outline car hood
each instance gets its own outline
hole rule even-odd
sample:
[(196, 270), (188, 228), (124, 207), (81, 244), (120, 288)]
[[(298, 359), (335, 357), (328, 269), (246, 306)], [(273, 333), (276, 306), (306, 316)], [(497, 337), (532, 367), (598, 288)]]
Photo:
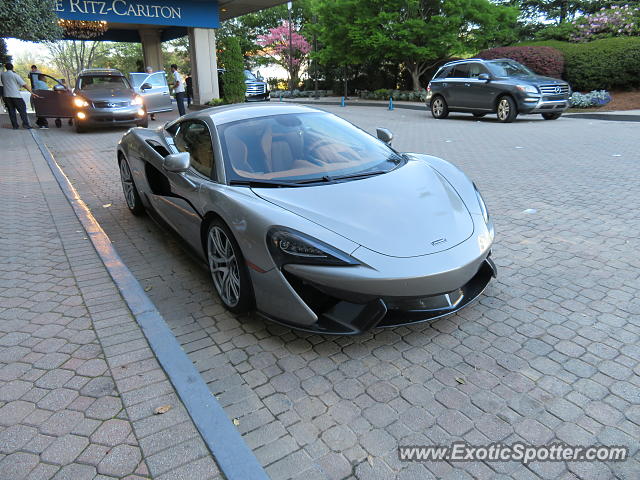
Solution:
[(473, 221), (469, 212), (454, 188), (439, 174), (425, 162), (415, 160), (389, 173), (363, 179), (323, 185), (295, 188), (253, 188), (254, 192), (263, 199), (316, 223), (364, 247), (381, 254), (396, 257), (413, 257), (435, 253), (454, 247), (469, 238), (474, 230)]
[(517, 78), (525, 83), (533, 85), (566, 85), (568, 82), (556, 78), (538, 75), (529, 75), (525, 76), (519, 76), (515, 78)]
[(126, 101), (135, 97), (133, 90), (125, 88), (112, 88), (114, 89), (84, 90), (76, 91), (76, 94), (92, 101), (102, 101), (106, 102), (121, 101)]

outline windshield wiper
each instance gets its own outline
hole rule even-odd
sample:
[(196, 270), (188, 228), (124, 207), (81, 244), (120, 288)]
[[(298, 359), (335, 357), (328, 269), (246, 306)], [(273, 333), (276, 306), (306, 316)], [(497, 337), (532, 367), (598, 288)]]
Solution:
[(293, 182), (282, 181), (272, 180), (232, 180), (228, 183), (231, 185), (243, 186), (247, 186), (251, 188), (265, 188), (288, 187), (299, 187), (303, 185)]
[(380, 174), (388, 173), (388, 171), (371, 171), (369, 172), (365, 172), (348, 175), (333, 177), (333, 181), (334, 180), (353, 179), (371, 177), (370, 176), (382, 175)]

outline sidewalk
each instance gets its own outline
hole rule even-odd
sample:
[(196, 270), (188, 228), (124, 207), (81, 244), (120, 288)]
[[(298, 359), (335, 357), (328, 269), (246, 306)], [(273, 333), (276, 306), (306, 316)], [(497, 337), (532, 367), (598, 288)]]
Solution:
[[(4, 208), (0, 217), (0, 476), (2, 480), (35, 479), (76, 480), (125, 478), (129, 480), (150, 478), (167, 479), (218, 479), (222, 477), (203, 440), (154, 355), (137, 323), (127, 307), (28, 131), (0, 129), (0, 204)], [(170, 405), (167, 413), (155, 414), (156, 408)]]

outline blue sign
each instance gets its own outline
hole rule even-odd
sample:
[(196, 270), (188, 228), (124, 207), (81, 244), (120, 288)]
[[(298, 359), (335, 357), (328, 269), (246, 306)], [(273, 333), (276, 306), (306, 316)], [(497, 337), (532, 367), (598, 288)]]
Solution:
[(218, 0), (55, 0), (54, 8), (59, 18), (68, 20), (105, 21), (112, 23), (142, 24), (207, 28), (219, 28)]

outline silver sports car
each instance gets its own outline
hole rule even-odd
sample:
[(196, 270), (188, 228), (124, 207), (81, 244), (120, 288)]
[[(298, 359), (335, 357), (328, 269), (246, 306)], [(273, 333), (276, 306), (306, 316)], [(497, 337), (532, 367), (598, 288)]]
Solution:
[(402, 325), (433, 319), (456, 312), (479, 296), (497, 271), (490, 257), (494, 229), (485, 204), (474, 184), (459, 169), (441, 159), (421, 154), (399, 152), (391, 147), (392, 132), (381, 128), (374, 137), (333, 114), (307, 107), (283, 104), (266, 106), (239, 105), (219, 107), (188, 114), (157, 129), (135, 128), (127, 132), (118, 145), (118, 160), (127, 207), (137, 216), (147, 210), (169, 225), (207, 262), (218, 297), (231, 313), (254, 311), (271, 320), (296, 328), (320, 333), (357, 334), (373, 328)]

